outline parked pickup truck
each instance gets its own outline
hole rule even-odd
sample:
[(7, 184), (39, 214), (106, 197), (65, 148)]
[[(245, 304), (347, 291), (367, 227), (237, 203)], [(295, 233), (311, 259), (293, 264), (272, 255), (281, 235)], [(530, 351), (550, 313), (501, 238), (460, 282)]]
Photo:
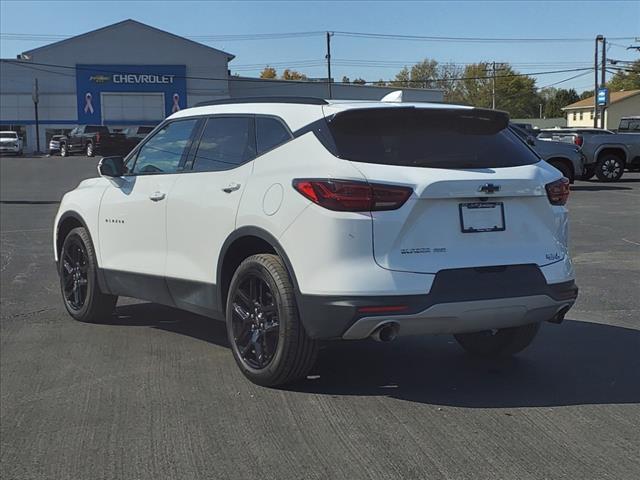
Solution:
[(21, 137), (16, 132), (12, 131), (0, 131), (0, 154), (5, 153), (12, 153), (20, 157), (23, 153), (23, 142)]
[(640, 134), (632, 133), (620, 133), (616, 134), (588, 135), (583, 138), (582, 150), (586, 160), (585, 179), (591, 178), (595, 174), (600, 181), (611, 182), (619, 180), (622, 176), (625, 168), (631, 171), (640, 171)]
[(582, 178), (584, 171), (584, 158), (579, 147), (569, 143), (554, 141), (543, 141), (536, 138), (526, 129), (516, 124), (511, 123), (509, 128), (524, 141), (541, 157), (548, 163), (557, 169), (572, 183), (577, 179)]
[(110, 155), (122, 155), (128, 153), (126, 137), (123, 134), (110, 132), (108, 127), (100, 125), (83, 125), (75, 128), (65, 136), (60, 139), (60, 155), (64, 157), (76, 153), (84, 153), (91, 158), (94, 154)]

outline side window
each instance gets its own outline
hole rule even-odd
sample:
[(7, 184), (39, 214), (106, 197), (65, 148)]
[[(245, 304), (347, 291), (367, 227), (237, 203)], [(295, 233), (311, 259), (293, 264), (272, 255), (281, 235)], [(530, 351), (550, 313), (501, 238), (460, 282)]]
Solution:
[(160, 130), (142, 146), (138, 154), (132, 173), (137, 174), (160, 173), (175, 173), (177, 170), (189, 144), (192, 133), (197, 122), (196, 118), (191, 120), (177, 121), (168, 124)]
[(273, 118), (263, 117), (256, 117), (256, 127), (257, 149), (259, 155), (273, 148), (290, 140), (292, 137), (283, 124), (279, 121)]
[(256, 154), (254, 126), (254, 117), (213, 117), (208, 119), (200, 140), (194, 161), (193, 171), (214, 171), (231, 169), (255, 158)]

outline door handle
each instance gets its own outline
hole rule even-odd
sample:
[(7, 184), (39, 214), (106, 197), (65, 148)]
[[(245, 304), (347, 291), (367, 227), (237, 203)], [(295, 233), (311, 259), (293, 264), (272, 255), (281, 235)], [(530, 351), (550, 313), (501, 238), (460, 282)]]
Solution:
[(155, 202), (163, 200), (166, 196), (166, 195), (164, 192), (156, 191), (149, 196), (150, 199)]
[(231, 193), (240, 189), (241, 185), (237, 183), (231, 183), (226, 187), (222, 188), (223, 191), (227, 193)]

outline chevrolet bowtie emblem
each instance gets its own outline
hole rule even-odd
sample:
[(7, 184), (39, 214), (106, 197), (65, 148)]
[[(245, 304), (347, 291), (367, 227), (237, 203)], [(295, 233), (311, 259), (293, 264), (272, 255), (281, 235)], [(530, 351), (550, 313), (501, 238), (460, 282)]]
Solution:
[(105, 83), (111, 80), (112, 79), (108, 76), (102, 75), (94, 75), (96, 76), (91, 76), (89, 80), (96, 83)]
[(478, 191), (484, 193), (491, 194), (500, 191), (500, 185), (496, 185), (491, 183), (487, 183), (478, 188)]

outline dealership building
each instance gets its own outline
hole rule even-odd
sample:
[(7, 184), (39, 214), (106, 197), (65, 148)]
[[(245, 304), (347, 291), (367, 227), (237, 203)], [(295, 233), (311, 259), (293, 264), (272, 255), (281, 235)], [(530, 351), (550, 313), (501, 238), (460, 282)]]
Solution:
[[(106, 27), (24, 52), (15, 59), (2, 60), (0, 64), (0, 130), (14, 130), (23, 136), (26, 152), (37, 150), (37, 131), (39, 135), (40, 151), (46, 151), (49, 138), (53, 135), (65, 133), (77, 125), (100, 124), (116, 129), (134, 125), (155, 125), (173, 112), (208, 100), (260, 96), (308, 96), (328, 98), (327, 82), (297, 82), (239, 77), (229, 74), (234, 55), (132, 20), (126, 20)], [(332, 84), (332, 97), (336, 99), (378, 100), (395, 88), (357, 85)], [(443, 102), (443, 91), (438, 89), (403, 89), (404, 100)]]

